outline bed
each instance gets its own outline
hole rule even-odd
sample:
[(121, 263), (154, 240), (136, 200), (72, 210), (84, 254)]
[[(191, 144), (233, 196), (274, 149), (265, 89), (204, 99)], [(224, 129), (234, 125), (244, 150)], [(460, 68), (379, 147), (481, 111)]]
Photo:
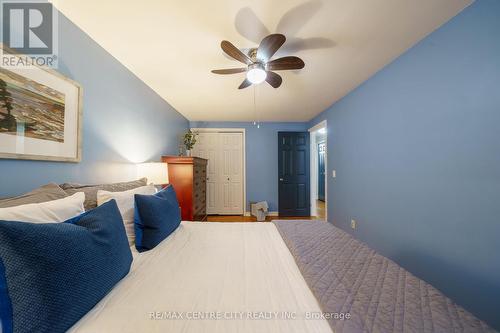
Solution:
[(19, 197), (0, 202), (0, 309), (0, 332), (63, 332), (69, 329), (73, 332), (336, 332), (494, 332), (492, 328), (452, 301), (436, 289), (335, 226), (322, 221), (278, 220), (271, 223), (213, 223), (181, 222), (175, 192), (171, 186), (159, 192), (142, 179), (131, 182), (90, 186), (75, 184), (49, 184)]
[[(321, 313), (319, 305), (301, 274), (291, 254), (273, 223), (206, 223), (182, 222), (178, 229), (153, 250), (139, 254), (135, 252), (131, 271), (94, 309), (73, 326), (70, 332), (278, 332), (298, 333), (309, 332), (332, 332), (328, 323), (324, 318), (306, 319), (305, 315)], [(208, 317), (202, 320), (200, 316)]]
[(72, 332), (333, 332), (493, 332), (490, 327), (447, 298), (434, 288), (331, 224), (318, 221), (289, 221), (269, 223), (203, 223), (183, 222), (178, 229), (155, 249), (141, 254), (135, 253), (131, 271), (95, 308), (72, 327)]

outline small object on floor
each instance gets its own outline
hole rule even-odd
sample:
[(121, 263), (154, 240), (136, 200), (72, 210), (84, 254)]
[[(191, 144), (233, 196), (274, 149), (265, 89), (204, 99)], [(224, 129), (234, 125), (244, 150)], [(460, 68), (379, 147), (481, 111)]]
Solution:
[(262, 201), (260, 202), (254, 203), (250, 202), (251, 208), (251, 215), (256, 217), (257, 221), (261, 222), (266, 220), (266, 218), (268, 211), (268, 205), (267, 201)]

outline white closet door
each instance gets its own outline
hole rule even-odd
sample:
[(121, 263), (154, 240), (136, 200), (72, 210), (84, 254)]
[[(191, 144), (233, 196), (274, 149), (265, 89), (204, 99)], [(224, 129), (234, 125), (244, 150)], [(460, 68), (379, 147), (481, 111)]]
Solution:
[(219, 207), (219, 214), (243, 214), (243, 138), (242, 133), (220, 133), (219, 146), (220, 158)]
[(219, 137), (218, 133), (200, 133), (197, 139), (197, 143), (193, 149), (193, 155), (199, 157), (203, 158), (208, 160), (207, 169), (207, 189), (206, 193), (207, 207), (207, 214), (218, 214), (218, 196), (217, 185), (219, 178), (219, 155), (218, 151), (219, 143)]

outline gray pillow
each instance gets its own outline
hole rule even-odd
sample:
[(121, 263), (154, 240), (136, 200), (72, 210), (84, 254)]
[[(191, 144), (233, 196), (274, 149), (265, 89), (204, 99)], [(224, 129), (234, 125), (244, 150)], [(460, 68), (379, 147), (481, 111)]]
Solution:
[(69, 195), (79, 192), (85, 192), (85, 197), (84, 206), (85, 210), (89, 210), (97, 207), (97, 191), (101, 190), (113, 192), (118, 192), (130, 190), (139, 187), (147, 185), (147, 178), (143, 178), (133, 181), (128, 182), (114, 183), (108, 184), (86, 185), (71, 183), (66, 183), (59, 186)]
[(40, 187), (32, 191), (19, 196), (4, 199), (0, 199), (0, 208), (4, 208), (17, 206), (27, 204), (40, 203), (64, 198), (68, 196), (64, 190), (60, 188), (57, 184), (51, 183)]

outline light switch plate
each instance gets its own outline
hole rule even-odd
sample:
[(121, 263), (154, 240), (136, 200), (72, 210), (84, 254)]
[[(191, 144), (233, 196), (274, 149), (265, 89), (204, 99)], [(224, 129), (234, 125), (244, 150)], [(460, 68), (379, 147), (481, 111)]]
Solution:
[(332, 178), (336, 178), (336, 170), (332, 170)]

